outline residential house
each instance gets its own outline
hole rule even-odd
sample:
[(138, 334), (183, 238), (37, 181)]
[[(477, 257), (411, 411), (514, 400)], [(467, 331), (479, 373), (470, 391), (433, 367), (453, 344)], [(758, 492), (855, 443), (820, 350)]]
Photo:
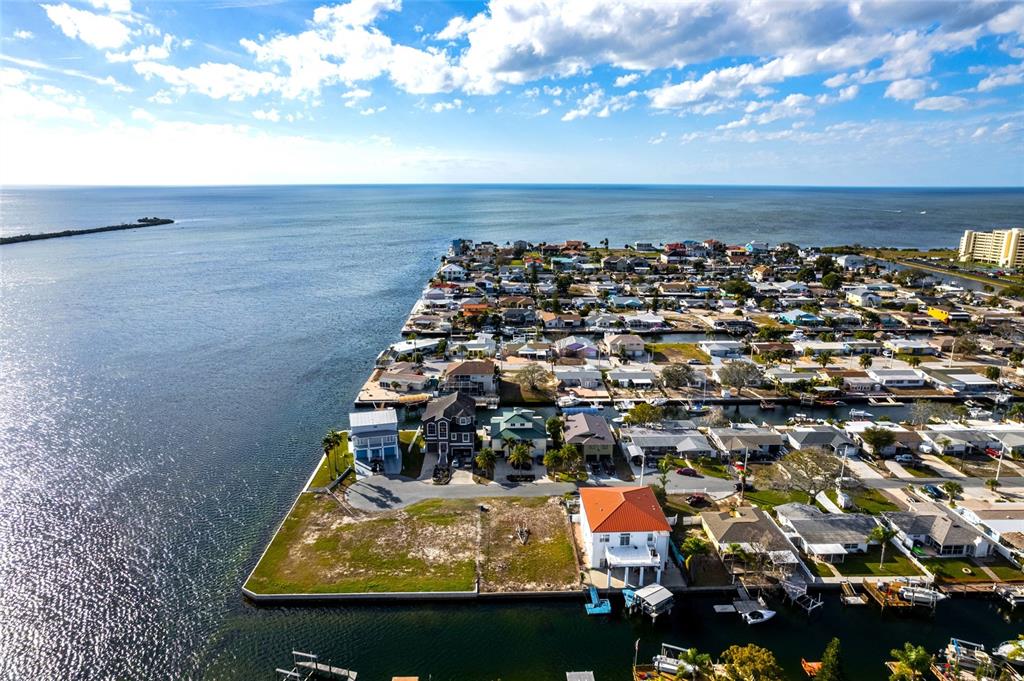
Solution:
[(524, 443), (529, 446), (532, 455), (543, 455), (547, 448), (547, 435), (544, 416), (532, 410), (515, 407), (517, 408), (503, 410), (500, 414), (491, 418), (489, 435), (492, 449), (508, 454), (513, 446), (520, 443)]
[(397, 392), (414, 392), (423, 391), (433, 379), (425, 374), (419, 366), (411, 362), (396, 362), (381, 370), (377, 380), (380, 387)]
[(973, 394), (993, 392), (1000, 390), (999, 384), (966, 368), (942, 369), (927, 367), (922, 367), (922, 371), (936, 388), (952, 394)]
[(985, 431), (961, 424), (929, 424), (917, 432), (931, 453), (960, 456), (971, 453), (997, 448), (1001, 445), (998, 440)]
[(785, 323), (797, 326), (802, 326), (817, 327), (824, 325), (824, 319), (818, 315), (813, 313), (798, 309), (792, 309), (778, 315), (778, 319)]
[(704, 457), (718, 458), (719, 453), (692, 421), (664, 421), (656, 427), (625, 426), (620, 429), (621, 446), (626, 455), (634, 464), (639, 465), (645, 460), (649, 461), (667, 455), (682, 458), (696, 459)]
[(563, 438), (566, 443), (575, 445), (584, 456), (586, 461), (598, 461), (606, 458), (611, 460), (615, 447), (615, 439), (606, 419), (598, 414), (580, 413), (567, 415), (564, 423)]
[(401, 472), (402, 458), (398, 440), (398, 424), (397, 413), (393, 408), (381, 410), (353, 412), (349, 414), (349, 446), (353, 454), (356, 468), (365, 475), (378, 473), (395, 474)]
[(775, 507), (775, 513), (780, 525), (798, 548), (814, 559), (830, 563), (842, 563), (848, 554), (864, 554), (874, 542), (870, 538), (871, 532), (879, 525), (871, 515), (855, 513), (825, 513), (816, 507), (800, 503), (788, 503)]
[(656, 384), (657, 376), (654, 371), (646, 368), (641, 368), (619, 367), (608, 372), (607, 376), (608, 380), (621, 387), (638, 388), (651, 388)]
[(583, 320), (579, 315), (575, 314), (558, 313), (543, 311), (539, 313), (539, 317), (543, 324), (546, 330), (579, 329), (583, 326)]
[(790, 448), (800, 450), (812, 448), (821, 449), (835, 454), (839, 456), (853, 456), (859, 451), (858, 445), (847, 435), (837, 427), (825, 424), (795, 426), (783, 432)]
[(437, 454), (439, 465), (446, 466), (455, 457), (471, 459), (476, 451), (476, 410), (475, 401), (467, 395), (456, 392), (432, 400), (427, 404), (422, 417), (422, 431), (427, 454)]
[(649, 312), (623, 316), (623, 321), (628, 329), (636, 331), (652, 331), (669, 328), (662, 316)]
[(708, 435), (713, 444), (728, 457), (734, 459), (743, 459), (748, 458), (754, 460), (773, 458), (783, 453), (784, 449), (783, 437), (777, 432), (769, 428), (750, 426), (739, 425), (727, 427), (709, 428)]
[(847, 301), (851, 304), (863, 307), (875, 307), (881, 305), (882, 299), (877, 293), (865, 288), (861, 287), (847, 291), (845, 297)]
[(793, 564), (800, 560), (792, 553), (791, 544), (775, 523), (766, 514), (761, 508), (741, 506), (729, 511), (712, 511), (704, 512), (699, 515), (703, 530), (715, 548), (721, 553), (728, 553), (735, 546), (750, 554), (768, 554), (778, 561)]
[[(908, 453), (917, 451), (921, 442), (921, 437), (917, 431), (913, 431), (899, 424), (887, 421), (848, 421), (843, 425), (843, 429), (866, 453), (883, 458), (888, 458), (900, 453)], [(863, 436), (864, 432), (871, 428), (889, 430), (895, 438), (894, 443), (876, 451), (872, 446), (865, 442)]]
[(645, 346), (643, 338), (635, 334), (605, 334), (603, 341), (606, 351), (609, 355), (632, 358), (639, 358), (644, 356), (645, 352)]
[(581, 336), (569, 336), (555, 341), (553, 345), (557, 354), (562, 357), (572, 357), (592, 359), (598, 357), (599, 351), (595, 343), (587, 337)]
[(663, 571), (668, 568), (670, 526), (651, 488), (647, 486), (632, 487), (584, 487), (580, 489), (580, 523), (586, 566), (593, 569), (607, 569), (610, 583), (612, 570), (623, 568), (623, 583), (643, 587), (646, 578), (653, 572), (656, 584), (661, 582)]
[(1012, 560), (1018, 565), (1024, 564), (1024, 502), (1008, 502), (994, 503), (965, 499), (957, 504), (954, 510), (995, 542), (994, 549), (1004, 556)]
[(589, 389), (598, 389), (603, 386), (602, 373), (599, 369), (592, 368), (585, 366), (555, 366), (554, 373), (556, 378), (561, 386), (569, 388), (578, 387)]
[(720, 340), (704, 340), (697, 345), (699, 349), (711, 357), (726, 358), (733, 358), (741, 356), (744, 351), (744, 344), (742, 341)]
[(468, 275), (468, 271), (463, 267), (455, 263), (447, 263), (438, 270), (439, 277), (447, 281), (458, 281), (465, 280)]
[(457, 392), (475, 397), (488, 396), (496, 394), (496, 365), (490, 360), (464, 360), (450, 363), (443, 371), (441, 380), (440, 393)]
[(908, 549), (921, 548), (928, 553), (940, 557), (971, 556), (981, 558), (991, 555), (994, 541), (953, 511), (938, 503), (932, 502), (917, 502), (906, 512), (882, 512), (881, 516), (884, 522), (897, 532), (897, 540)]
[(461, 347), (468, 355), (483, 356), (494, 356), (497, 351), (497, 344), (492, 333), (481, 332), (471, 339), (454, 342), (456, 347)]
[(866, 372), (869, 377), (878, 385), (886, 388), (904, 389), (925, 387), (926, 383), (925, 374), (919, 370), (915, 369), (878, 369), (870, 368)]
[(883, 340), (883, 346), (894, 353), (906, 355), (933, 355), (937, 352), (935, 347), (925, 340), (897, 338)]

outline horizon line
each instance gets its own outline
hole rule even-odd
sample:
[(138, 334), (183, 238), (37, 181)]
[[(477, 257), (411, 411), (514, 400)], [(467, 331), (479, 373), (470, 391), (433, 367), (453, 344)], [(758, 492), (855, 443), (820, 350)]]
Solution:
[(792, 184), (721, 183), (659, 183), (637, 182), (417, 182), (339, 182), (257, 183), (149, 184), (38, 184), (0, 183), (0, 191), (7, 189), (126, 189), (199, 188), (284, 187), (497, 187), (574, 188), (604, 187), (617, 188), (701, 188), (802, 189), (943, 190), (1024, 190), (1024, 184), (1018, 185), (981, 184), (975, 185), (928, 185)]

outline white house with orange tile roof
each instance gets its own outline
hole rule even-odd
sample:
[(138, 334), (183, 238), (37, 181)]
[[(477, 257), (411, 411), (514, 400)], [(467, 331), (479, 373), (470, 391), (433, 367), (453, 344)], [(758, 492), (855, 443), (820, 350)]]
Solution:
[[(646, 486), (633, 487), (585, 487), (580, 489), (580, 520), (587, 567), (611, 571), (617, 568), (623, 568), (623, 583), (644, 586), (645, 573), (654, 572), (654, 581), (660, 584), (663, 572), (668, 566), (670, 526), (651, 488)], [(630, 581), (631, 571), (638, 568), (635, 582)]]

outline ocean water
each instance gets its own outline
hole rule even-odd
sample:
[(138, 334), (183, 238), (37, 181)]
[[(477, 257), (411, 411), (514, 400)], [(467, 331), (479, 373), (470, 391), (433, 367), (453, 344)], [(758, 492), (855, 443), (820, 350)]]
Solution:
[(705, 239), (953, 247), (962, 230), (1024, 224), (1024, 192), (1017, 190), (842, 190), (697, 187), (233, 187), (229, 188), (1, 189), (0, 230), (4, 235), (108, 225), (154, 215), (177, 219), (174, 225), (0, 247), (0, 663), (0, 679), (44, 669), (41, 678), (270, 678), (294, 648), (313, 650), (374, 680), (405, 672), (440, 679), (557, 679), (568, 668), (594, 669), (602, 680), (624, 678), (638, 635), (645, 653), (663, 639), (717, 652), (733, 641), (754, 640), (777, 647), (796, 678), (798, 657), (818, 655), (831, 631), (842, 632), (865, 678), (882, 678), (875, 660), (908, 637), (936, 646), (953, 633), (995, 643), (1024, 627), (985, 602), (944, 603), (935, 619), (917, 623), (843, 611), (834, 602), (813, 622), (786, 614), (769, 629), (748, 629), (712, 613), (708, 600), (695, 599), (654, 628), (637, 622), (587, 620), (579, 603), (258, 609), (243, 602), (238, 588), (317, 459), (319, 439), (326, 429), (343, 425), (352, 399), (379, 349), (393, 338), (451, 238), (610, 241)]

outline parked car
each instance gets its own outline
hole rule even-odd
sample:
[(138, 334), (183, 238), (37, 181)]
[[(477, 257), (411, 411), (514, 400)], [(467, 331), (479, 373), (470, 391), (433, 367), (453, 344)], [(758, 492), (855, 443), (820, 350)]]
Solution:
[(749, 482), (735, 482), (734, 487), (735, 491), (739, 492), (742, 489), (748, 492), (756, 491), (753, 484)]
[(922, 492), (934, 500), (941, 500), (946, 498), (945, 493), (933, 484), (928, 484), (921, 487)]
[(690, 477), (700, 477), (699, 472), (695, 469), (691, 467), (686, 467), (677, 469), (677, 474), (680, 475)]
[(698, 507), (709, 505), (711, 503), (707, 496), (702, 493), (696, 493), (690, 495), (686, 498), (686, 502), (691, 506)]
[(613, 461), (609, 459), (605, 459), (602, 463), (603, 469), (606, 475), (613, 476), (615, 475), (616, 469)]
[(909, 454), (899, 454), (894, 457), (895, 461), (900, 464), (907, 464), (911, 465), (916, 463), (917, 459), (913, 455)]
[(601, 472), (601, 465), (597, 462), (592, 462), (589, 466), (591, 473), (598, 476)]

